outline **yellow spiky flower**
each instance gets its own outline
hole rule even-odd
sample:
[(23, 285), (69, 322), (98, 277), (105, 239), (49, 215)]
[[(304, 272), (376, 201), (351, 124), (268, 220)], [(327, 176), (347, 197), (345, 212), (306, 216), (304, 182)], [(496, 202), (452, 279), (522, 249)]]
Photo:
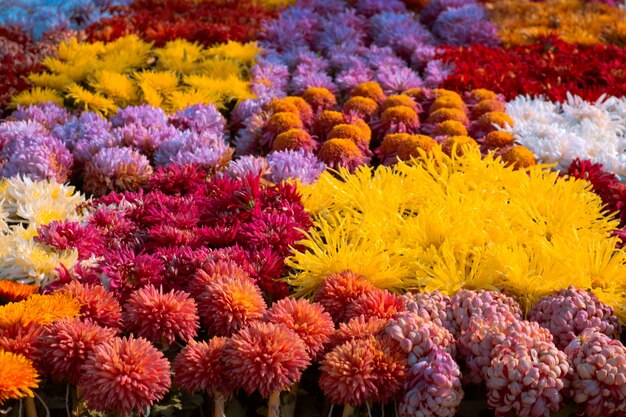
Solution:
[(135, 83), (128, 77), (124, 74), (107, 70), (100, 70), (94, 74), (90, 84), (96, 91), (100, 91), (105, 95), (115, 102), (116, 105), (122, 107), (135, 104), (138, 100), (138, 92)]
[(11, 98), (10, 107), (15, 108), (19, 105), (24, 106), (28, 106), (32, 104), (52, 102), (63, 105), (63, 99), (57, 91), (49, 88), (34, 87), (30, 90), (23, 91)]
[(9, 399), (17, 399), (25, 397), (31, 397), (34, 395), (32, 390), (38, 388), (38, 384), (39, 380), (37, 372), (31, 361), (21, 355), (0, 350), (0, 404)]
[(114, 101), (98, 93), (93, 93), (89, 91), (77, 84), (72, 84), (67, 87), (67, 95), (73, 102), (75, 106), (87, 111), (93, 111), (102, 115), (107, 115), (116, 112), (118, 108)]
[(461, 288), (505, 290), (515, 296), (527, 310), (542, 296), (571, 285), (594, 291), (617, 310), (622, 321), (626, 322), (625, 308), (619, 307), (626, 291), (626, 252), (615, 248), (616, 240), (610, 233), (618, 224), (604, 215), (602, 202), (585, 181), (562, 178), (542, 165), (516, 171), (492, 155), (482, 158), (478, 149), (467, 147), (461, 155), (448, 156), (441, 152), (421, 153), (420, 159), (398, 163), (395, 167), (359, 168), (353, 175), (343, 169), (338, 173), (323, 173), (315, 184), (299, 187), (305, 207), (312, 216), (314, 226), (286, 262), (294, 271), (287, 279), (300, 296), (310, 296), (329, 274), (349, 269), (364, 276), (378, 287), (398, 291), (418, 289), (438, 290), (451, 295)]

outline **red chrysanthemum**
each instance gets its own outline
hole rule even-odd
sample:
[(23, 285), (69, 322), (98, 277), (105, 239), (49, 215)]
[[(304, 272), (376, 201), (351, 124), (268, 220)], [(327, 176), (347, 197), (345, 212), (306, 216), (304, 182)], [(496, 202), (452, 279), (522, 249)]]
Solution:
[(121, 306), (112, 293), (107, 292), (105, 288), (101, 286), (82, 284), (78, 281), (73, 281), (68, 284), (60, 288), (60, 291), (65, 291), (71, 294), (77, 300), (80, 305), (80, 313), (82, 318), (90, 319), (101, 326), (109, 327), (117, 329), (121, 326), (122, 312)]
[(124, 307), (124, 322), (128, 330), (153, 342), (160, 341), (166, 341), (169, 345), (177, 339), (186, 341), (195, 337), (199, 326), (199, 320), (195, 303), (189, 295), (181, 291), (174, 290), (164, 293), (150, 285), (133, 292)]
[(345, 318), (350, 319), (362, 315), (369, 317), (376, 317), (384, 319), (389, 319), (395, 314), (406, 310), (403, 299), (393, 294), (386, 290), (374, 289), (363, 294), (349, 304), (346, 309)]
[(268, 398), (272, 393), (290, 388), (294, 383), (298, 381), (303, 371), (311, 363), (304, 342), (292, 331), (283, 325), (259, 322), (252, 324), (235, 335), (227, 341), (224, 351), (224, 362), (229, 372), (229, 376), (234, 385), (242, 388), (249, 394), (258, 390), (263, 397)]
[(245, 326), (262, 318), (266, 310), (266, 304), (259, 288), (252, 280), (239, 277), (222, 276), (207, 284), (204, 290), (197, 299), (198, 311), (203, 323), (213, 335), (224, 336), (230, 336)]
[(95, 347), (109, 340), (115, 336), (115, 330), (108, 328), (104, 328), (89, 320), (83, 321), (79, 319), (66, 319), (54, 323), (47, 327), (41, 339), (41, 345), (38, 351), (39, 362), (44, 370), (49, 372), (54, 380), (77, 384), (81, 375), (81, 367)]
[(312, 303), (305, 299), (284, 298), (273, 305), (267, 312), (265, 319), (268, 322), (276, 324), (282, 324), (286, 326), (296, 333), (305, 343), (307, 351), (313, 360), (323, 351), (325, 345), (329, 340), (331, 335), (334, 331), (334, 325), (331, 316), (324, 310), (323, 306), (317, 303)]
[(135, 411), (142, 413), (155, 402), (161, 400), (168, 391), (170, 386), (170, 368), (168, 360), (164, 358), (162, 353), (144, 339), (131, 337), (123, 338), (116, 337), (109, 341), (96, 347), (83, 366), (80, 382), (84, 398), (91, 409), (104, 412), (117, 412), (121, 414), (127, 414)]
[(189, 392), (206, 392), (212, 396), (228, 394), (230, 390), (227, 380), (226, 370), (223, 360), (223, 354), (227, 338), (221, 337), (214, 337), (208, 342), (196, 342), (192, 340), (178, 355), (173, 363), (172, 367), (174, 372), (174, 384), (179, 387)]
[(315, 295), (315, 301), (323, 305), (325, 309), (333, 318), (336, 323), (346, 321), (346, 309), (351, 303), (363, 294), (374, 290), (375, 288), (366, 278), (351, 271), (347, 270), (340, 273), (335, 273), (328, 276), (321, 284)]

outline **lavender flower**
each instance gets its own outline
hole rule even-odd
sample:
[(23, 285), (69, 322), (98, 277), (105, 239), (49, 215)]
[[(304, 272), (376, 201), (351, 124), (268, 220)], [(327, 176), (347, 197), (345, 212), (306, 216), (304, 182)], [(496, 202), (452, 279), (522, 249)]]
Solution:
[(277, 183), (290, 178), (297, 178), (304, 184), (310, 184), (315, 182), (320, 173), (326, 169), (326, 165), (317, 159), (317, 157), (310, 152), (301, 149), (295, 151), (289, 150), (273, 152), (267, 155), (267, 160), (270, 170), (270, 177), (273, 182)]
[(178, 133), (176, 136), (160, 144), (154, 156), (155, 162), (157, 166), (166, 166), (172, 164), (184, 165), (187, 164), (200, 164), (206, 167), (214, 168), (225, 165), (230, 159), (232, 152), (221, 136), (210, 133), (203, 133), (199, 134), (192, 131), (184, 131)]
[(247, 155), (235, 160), (231, 160), (226, 168), (224, 173), (231, 178), (243, 178), (251, 174), (255, 176), (259, 176), (264, 178), (267, 177), (270, 171), (267, 161), (262, 157)]
[(70, 117), (69, 111), (55, 103), (49, 102), (27, 106), (29, 107), (18, 106), (16, 111), (11, 114), (10, 120), (21, 121), (26, 121), (28, 120), (37, 122), (49, 130), (51, 130), (57, 126), (67, 123)]
[(188, 129), (198, 133), (203, 133), (217, 135), (223, 135), (226, 123), (224, 118), (214, 106), (210, 104), (197, 104), (188, 107), (173, 114), (170, 118), (170, 123), (177, 128), (184, 130)]
[(130, 148), (124, 147), (123, 148), (115, 147), (101, 150), (90, 159), (85, 166), (84, 175), (84, 190), (97, 196), (101, 196), (113, 191), (133, 191), (138, 189), (147, 183), (153, 171), (147, 158)]
[(488, 45), (494, 45), (498, 44), (497, 35), (497, 30), (494, 24), (489, 22), (485, 12), (482, 6), (478, 4), (468, 4), (459, 8), (447, 9), (438, 16), (432, 28), (433, 33), (441, 44), (460, 46), (468, 45), (476, 43)]

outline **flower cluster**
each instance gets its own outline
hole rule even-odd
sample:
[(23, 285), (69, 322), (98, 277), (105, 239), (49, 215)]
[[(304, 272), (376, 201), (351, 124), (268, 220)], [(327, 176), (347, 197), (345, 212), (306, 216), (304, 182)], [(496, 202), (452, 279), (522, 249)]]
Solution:
[(568, 92), (588, 100), (594, 101), (604, 94), (620, 97), (626, 94), (626, 49), (611, 45), (598, 44), (590, 46), (582, 46), (570, 44), (556, 38), (549, 38), (535, 44), (515, 46), (508, 48), (475, 45), (465, 48), (443, 48), (440, 58), (446, 63), (451, 64), (454, 68), (443, 83), (443, 87), (458, 91), (464, 91), (477, 88), (490, 88), (503, 95), (509, 100), (519, 95), (545, 96), (551, 100), (564, 101)]
[(518, 298), (526, 312), (540, 297), (573, 285), (582, 288), (591, 288), (600, 300), (613, 307), (624, 323), (623, 302), (624, 281), (620, 278), (626, 255), (623, 251), (614, 249), (619, 238), (607, 238), (618, 222), (602, 215), (603, 204), (600, 198), (589, 191), (585, 181), (563, 179), (543, 167), (534, 166), (522, 171), (505, 166), (491, 156), (482, 157), (477, 149), (465, 148), (464, 155), (449, 157), (442, 153), (427, 154), (416, 164), (399, 163), (392, 168), (378, 167), (375, 171), (361, 166), (353, 175), (343, 168), (337, 176), (324, 172), (315, 184), (301, 187), (305, 206), (313, 217), (314, 226), (301, 243), (307, 250), (295, 250), (286, 263), (294, 270), (288, 279), (298, 295), (310, 295), (329, 274), (349, 269), (364, 276), (377, 287), (395, 290), (422, 288), (453, 293), (462, 288), (486, 289), (499, 288)]
[(606, 170), (615, 174), (622, 180), (626, 175), (626, 163), (623, 159), (626, 129), (626, 99), (613, 97), (607, 98), (603, 96), (594, 102), (585, 101), (579, 97), (568, 94), (565, 102), (561, 103), (549, 101), (541, 97), (533, 98), (526, 96), (519, 96), (506, 104), (507, 114), (516, 122), (504, 129), (514, 135), (517, 141), (531, 150), (542, 163), (557, 163), (560, 170), (567, 170), (574, 159), (587, 159), (595, 163), (600, 163)]
[(167, 42), (162, 48), (156, 48), (132, 34), (110, 43), (96, 42), (78, 42), (75, 38), (59, 44), (55, 56), (44, 59), (42, 64), (46, 71), (30, 73), (28, 80), (36, 86), (13, 97), (11, 101), (14, 106), (50, 101), (62, 104), (66, 102), (76, 108), (93, 111), (104, 115), (113, 114), (121, 107), (146, 103), (170, 112), (181, 110), (191, 105), (212, 103), (218, 106), (225, 106), (234, 101), (253, 97), (244, 76), (259, 50), (255, 43), (243, 44), (231, 42), (206, 48), (183, 39), (177, 39)]
[(94, 195), (104, 195), (111, 191), (134, 191), (147, 184), (155, 168), (173, 165), (196, 164), (206, 169), (215, 171), (226, 165), (232, 154), (224, 138), (225, 120), (213, 105), (194, 105), (167, 116), (161, 108), (146, 105), (126, 107), (115, 114), (109, 121), (92, 112), (83, 112), (78, 117), (69, 115), (65, 109), (53, 103), (46, 103), (17, 109), (6, 122), (0, 124), (0, 159), (5, 164), (0, 170), (2, 176), (26, 175), (35, 179), (53, 179), (63, 183), (72, 177), (78, 178), (83, 190)]
[(69, 1), (47, 0), (43, 1), (35, 0), (19, 0), (4, 4), (0, 16), (0, 25), (11, 27), (16, 27), (36, 39), (40, 39), (44, 34), (61, 30), (70, 30), (74, 31), (82, 29), (91, 23), (108, 16), (108, 8), (128, 3), (129, 0), (75, 0)]
[(603, 1), (569, 0), (548, 0), (539, 2), (527, 0), (518, 1), (512, 0), (490, 2), (487, 6), (490, 18), (497, 26), (499, 37), (505, 45), (516, 45), (533, 43), (547, 36), (556, 35), (561, 39), (569, 43), (585, 45), (601, 44), (614, 44), (622, 47), (626, 45), (626, 10), (618, 8), (615, 0)]
[(96, 21), (86, 28), (89, 41), (112, 41), (129, 34), (134, 34), (145, 40), (160, 46), (177, 39), (185, 39), (191, 42), (198, 42), (207, 46), (230, 41), (248, 42), (256, 39), (261, 23), (275, 16), (271, 11), (254, 1), (226, 0), (217, 2), (173, 0), (135, 0), (126, 7), (119, 8), (113, 16)]

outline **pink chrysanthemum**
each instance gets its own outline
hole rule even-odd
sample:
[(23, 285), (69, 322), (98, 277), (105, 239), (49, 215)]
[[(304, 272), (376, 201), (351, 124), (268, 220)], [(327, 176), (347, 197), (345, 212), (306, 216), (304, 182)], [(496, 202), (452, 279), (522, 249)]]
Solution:
[(214, 337), (208, 342), (196, 342), (192, 340), (178, 355), (173, 363), (172, 367), (174, 372), (174, 384), (179, 387), (189, 392), (206, 392), (212, 396), (228, 394), (230, 390), (226, 377), (226, 369), (223, 362), (223, 355), (224, 349), (227, 339), (223, 337)]
[(401, 417), (410, 417), (419, 415), (426, 417), (450, 417), (455, 416), (464, 394), (462, 389), (460, 369), (452, 357), (442, 350), (438, 350), (414, 365), (409, 369), (406, 386), (408, 390), (399, 406), (399, 413)]
[(492, 351), (494, 347), (501, 344), (506, 338), (513, 337), (520, 343), (524, 343), (531, 346), (536, 342), (552, 342), (552, 337), (546, 329), (540, 327), (537, 323), (519, 320), (514, 315), (510, 314), (492, 315), (487, 318), (478, 316), (472, 318), (467, 331), (462, 334), (458, 340), (459, 356), (465, 359), (467, 370), (464, 377), (467, 382), (479, 383), (485, 380), (487, 368), (491, 365)]
[(107, 292), (104, 287), (86, 284), (82, 284), (78, 281), (73, 281), (68, 284), (60, 288), (60, 291), (65, 291), (71, 294), (77, 300), (80, 305), (80, 314), (83, 319), (89, 319), (101, 326), (117, 329), (121, 327), (122, 311), (121, 306), (115, 298), (112, 293)]
[(571, 396), (577, 404), (580, 414), (590, 417), (613, 416), (626, 415), (626, 347), (620, 342), (609, 337), (595, 329), (586, 329), (564, 349), (572, 369)]
[(220, 277), (238, 277), (242, 279), (250, 279), (250, 275), (238, 264), (234, 261), (230, 260), (217, 260), (213, 261), (205, 262), (200, 269), (198, 269), (190, 281), (187, 287), (187, 291), (197, 300), (208, 284), (214, 281)]
[(268, 322), (276, 324), (283, 324), (296, 333), (304, 342), (311, 358), (314, 359), (323, 351), (326, 344), (329, 340), (334, 331), (334, 324), (331, 317), (319, 303), (312, 303), (305, 299), (284, 298), (273, 305), (267, 312), (265, 319)]
[(367, 292), (373, 291), (375, 287), (363, 276), (348, 270), (342, 272), (329, 275), (323, 282), (315, 294), (315, 300), (324, 306), (325, 310), (331, 315), (336, 323), (346, 321), (346, 309), (351, 303), (363, 294)]
[(399, 297), (386, 290), (374, 289), (363, 294), (347, 306), (345, 316), (347, 320), (362, 315), (368, 317), (372, 316), (387, 319), (393, 317), (396, 313), (405, 311), (404, 301)]
[(454, 320), (451, 309), (451, 297), (442, 294), (436, 290), (432, 292), (412, 292), (407, 293), (402, 296), (407, 311), (415, 313), (424, 318), (428, 318), (436, 324), (449, 329)]
[(408, 362), (410, 366), (437, 350), (443, 350), (453, 357), (456, 355), (456, 348), (455, 341), (451, 333), (443, 327), (425, 319), (414, 313), (406, 312), (397, 315), (392, 319), (388, 323), (385, 330), (387, 336), (396, 341), (403, 350), (408, 353)]
[(599, 301), (596, 296), (585, 291), (570, 286), (568, 289), (561, 290), (552, 295), (541, 298), (529, 313), (529, 320), (535, 321), (550, 331), (555, 339), (555, 343), (560, 349), (564, 349), (567, 345), (583, 331), (588, 328), (594, 328), (612, 338), (618, 337), (621, 332), (621, 327), (612, 308)]
[(173, 343), (177, 338), (186, 341), (195, 337), (199, 326), (199, 320), (195, 303), (185, 292), (172, 290), (166, 293), (150, 285), (134, 291), (124, 306), (124, 322), (128, 330), (153, 342), (160, 341), (165, 341), (169, 344)]
[(570, 368), (564, 353), (558, 350), (554, 344), (550, 342), (539, 341), (530, 346), (525, 343), (520, 343), (515, 336), (509, 336), (502, 343), (493, 349), (491, 365), (486, 369), (486, 383), (488, 399), (488, 405), (495, 410), (496, 416), (507, 416), (513, 414), (520, 417), (548, 417), (561, 410), (563, 397), (561, 393), (567, 382), (566, 378)]
[(351, 319), (346, 323), (339, 323), (339, 327), (332, 336), (329, 347), (332, 348), (344, 344), (345, 342), (357, 339), (365, 339), (373, 336), (378, 338), (384, 334), (387, 320), (376, 317), (368, 317), (361, 315)]
[(126, 414), (136, 411), (141, 413), (155, 402), (161, 400), (168, 391), (170, 386), (170, 368), (169, 363), (158, 350), (145, 339), (132, 337), (124, 338), (116, 337), (109, 341), (96, 347), (83, 366), (80, 382), (84, 398), (91, 409), (104, 412), (117, 412), (121, 414)]
[(211, 334), (222, 336), (230, 336), (245, 326), (262, 318), (267, 307), (259, 288), (252, 280), (240, 277), (221, 276), (208, 284), (197, 299), (198, 310), (203, 323), (209, 330)]
[(41, 344), (38, 353), (42, 367), (48, 371), (54, 380), (67, 382), (73, 385), (77, 384), (82, 373), (81, 367), (95, 347), (113, 338), (116, 332), (112, 329), (101, 327), (89, 320), (72, 319), (58, 321), (47, 327), (41, 340)]
[(499, 292), (494, 291), (476, 290), (460, 290), (451, 298), (451, 308), (454, 319), (453, 326), (449, 329), (456, 339), (468, 328), (470, 319), (476, 315), (487, 317), (492, 314), (502, 314), (513, 313), (518, 319), (521, 315), (521, 309), (518, 303), (514, 299)]
[(323, 358), (319, 385), (325, 395), (335, 404), (348, 404), (352, 406), (356, 406), (371, 400), (385, 402), (398, 392), (402, 385), (406, 369), (406, 364), (404, 356), (401, 351), (388, 341), (382, 341), (372, 337), (362, 339), (354, 339), (336, 347)]
[(0, 329), (0, 350), (22, 355), (23, 356), (34, 362), (38, 359), (37, 354), (40, 345), (41, 339), (44, 329), (41, 325), (34, 323), (24, 327), (20, 324), (10, 325), (12, 326)]
[(242, 388), (249, 394), (258, 390), (263, 397), (268, 398), (272, 393), (290, 388), (294, 383), (298, 381), (303, 371), (311, 363), (304, 342), (292, 331), (283, 325), (259, 322), (254, 323), (240, 331), (227, 341), (223, 356), (225, 365), (229, 371), (229, 376), (234, 385)]

